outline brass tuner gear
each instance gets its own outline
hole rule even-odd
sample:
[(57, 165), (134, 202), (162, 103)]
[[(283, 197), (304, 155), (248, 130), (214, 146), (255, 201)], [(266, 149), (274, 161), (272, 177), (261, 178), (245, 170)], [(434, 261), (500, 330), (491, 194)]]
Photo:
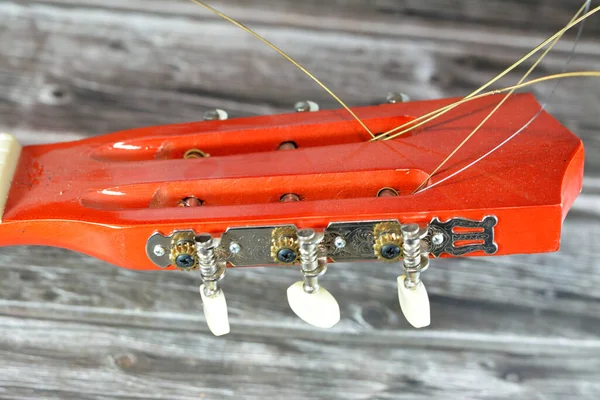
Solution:
[(181, 270), (190, 270), (198, 268), (198, 261), (194, 239), (194, 236), (192, 232), (188, 233), (177, 234), (173, 236), (171, 247), (170, 258), (171, 264)]
[(378, 224), (374, 228), (374, 236), (375, 240), (374, 247), (374, 253), (378, 260), (386, 262), (392, 262), (399, 261), (402, 257), (402, 243), (403, 243), (400, 224), (395, 222), (383, 222)]
[(271, 240), (271, 257), (275, 262), (283, 264), (291, 264), (296, 263), (299, 259), (299, 247), (296, 229), (292, 227), (278, 227), (273, 230)]

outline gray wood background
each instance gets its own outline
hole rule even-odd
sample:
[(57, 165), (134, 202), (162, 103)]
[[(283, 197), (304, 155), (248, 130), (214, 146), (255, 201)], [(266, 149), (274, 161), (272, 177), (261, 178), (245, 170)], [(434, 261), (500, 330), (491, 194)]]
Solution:
[[(425, 278), (432, 298), (432, 326), (423, 330), (410, 329), (399, 312), (395, 287), (396, 267), (354, 264), (333, 266), (324, 281), (341, 303), (343, 319), (334, 329), (323, 331), (309, 327), (293, 316), (285, 301), (285, 290), (299, 275), (286, 270), (231, 270), (224, 284), (230, 306), (232, 334), (214, 339), (205, 326), (197, 291), (198, 275), (178, 272), (132, 272), (69, 251), (47, 248), (16, 247), (0, 249), (0, 399), (240, 399), (600, 399), (600, 257), (597, 253), (600, 234), (600, 79), (575, 79), (563, 82), (549, 102), (549, 110), (585, 141), (587, 155), (584, 191), (565, 222), (561, 251), (549, 254), (435, 262)], [(196, 120), (207, 110), (220, 106), (235, 116), (277, 113), (290, 110), (296, 100), (313, 99), (326, 108), (337, 107), (318, 87), (264, 45), (185, 0), (0, 0), (0, 129), (14, 133), (26, 144), (70, 140), (131, 127)], [(248, 24), (296, 57), (352, 106), (380, 103), (389, 90), (402, 90), (417, 100), (467, 94), (565, 24), (580, 5), (579, 0), (338, 0), (329, 2), (280, 0), (218, 0), (211, 3)], [(599, 16), (589, 21), (569, 70), (600, 69)], [(571, 33), (542, 64), (539, 74), (560, 73), (574, 41)], [(532, 90), (545, 100), (555, 85), (548, 83)], [(516, 73), (502, 83), (509, 84), (519, 79)]]

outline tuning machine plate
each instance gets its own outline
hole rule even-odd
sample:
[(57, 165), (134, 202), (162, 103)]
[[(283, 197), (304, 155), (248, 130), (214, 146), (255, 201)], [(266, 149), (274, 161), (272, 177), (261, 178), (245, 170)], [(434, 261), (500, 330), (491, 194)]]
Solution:
[[(215, 257), (220, 262), (227, 262), (233, 266), (250, 266), (293, 265), (298, 264), (297, 226), (291, 225), (230, 228), (219, 239), (215, 239)], [(328, 258), (335, 262), (370, 261), (401, 261), (402, 253), (395, 255), (390, 249), (388, 256), (383, 256), (384, 247), (397, 248), (403, 244), (400, 233), (401, 223), (397, 220), (380, 220), (375, 221), (341, 222), (330, 223), (324, 231), (323, 245)], [(434, 217), (427, 227), (427, 234), (421, 244), (424, 250), (436, 258), (444, 252), (457, 257), (473, 252), (482, 251), (487, 254), (494, 254), (498, 248), (494, 240), (494, 228), (497, 223), (496, 217), (488, 216), (479, 221), (453, 217), (444, 223)], [(147, 241), (146, 252), (151, 261), (160, 267), (165, 268), (171, 265), (170, 255), (174, 237), (185, 235), (194, 237), (194, 230), (177, 230), (167, 236), (156, 231)]]
[[(215, 248), (216, 259), (221, 262), (225, 261), (234, 266), (273, 265), (291, 265), (297, 262), (297, 243), (295, 237), (297, 228), (293, 225), (230, 228), (223, 234)], [(183, 234), (195, 236), (194, 230), (177, 230), (168, 236), (156, 231), (148, 240), (146, 246), (146, 252), (151, 261), (160, 267), (165, 268), (171, 265), (170, 255), (173, 238)], [(277, 260), (271, 255), (276, 248), (275, 255), (281, 250), (288, 249), (296, 251), (296, 255), (288, 262)], [(278, 232), (282, 232), (286, 234), (278, 235)]]
[(377, 256), (374, 247), (376, 239), (376, 231), (378, 226), (388, 225), (401, 226), (397, 220), (387, 220), (383, 221), (370, 221), (331, 223), (325, 230), (325, 237), (322, 244), (327, 248), (328, 256), (335, 262), (367, 260), (377, 260)]
[(164, 235), (158, 232), (151, 235), (146, 244), (146, 251), (147, 255), (152, 262), (161, 268), (165, 268), (172, 264), (171, 261), (171, 254), (174, 238), (181, 237), (190, 237), (193, 239), (196, 233), (192, 230), (177, 230), (168, 235)]

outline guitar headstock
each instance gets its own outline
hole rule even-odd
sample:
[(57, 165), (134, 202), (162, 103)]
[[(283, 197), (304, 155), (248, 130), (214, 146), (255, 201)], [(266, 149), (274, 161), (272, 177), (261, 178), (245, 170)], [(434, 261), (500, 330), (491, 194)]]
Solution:
[[(0, 187), (7, 195), (0, 230), (0, 245), (34, 244), (69, 248), (126, 268), (149, 270), (172, 269), (199, 270), (204, 283), (201, 292), (210, 328), (217, 334), (229, 332), (225, 299), (218, 283), (228, 267), (280, 266), (299, 269), (304, 279), (287, 290), (293, 311), (315, 326), (330, 327), (339, 320), (339, 305), (317, 282), (329, 263), (374, 261), (395, 262), (405, 271), (399, 279), (399, 297), (404, 313), (414, 326), (429, 325), (428, 298), (420, 277), (432, 258), (503, 255), (557, 251), (563, 219), (581, 189), (583, 169), (582, 142), (545, 111), (506, 146), (460, 174), (428, 190), (413, 192), (498, 101), (494, 96), (473, 101), (450, 112), (423, 129), (395, 140), (368, 142), (369, 135), (341, 109), (223, 120), (219, 113), (213, 121), (134, 129), (73, 142), (20, 147), (7, 135), (6, 160), (1, 162)], [(427, 183), (433, 185), (503, 141), (540, 109), (532, 95), (515, 95), (457, 155), (455, 159)], [(384, 132), (453, 101), (446, 99), (357, 108), (353, 110), (373, 132)]]

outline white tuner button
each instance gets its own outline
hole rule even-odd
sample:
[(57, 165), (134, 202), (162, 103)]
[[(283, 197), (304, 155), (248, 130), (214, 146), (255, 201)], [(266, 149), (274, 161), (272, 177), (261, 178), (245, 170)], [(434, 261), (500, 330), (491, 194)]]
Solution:
[(400, 307), (406, 319), (414, 328), (421, 328), (430, 325), (430, 305), (427, 292), (423, 282), (420, 282), (415, 286), (411, 288), (407, 288), (404, 281), (407, 276), (403, 275), (398, 277), (398, 291)]
[(291, 285), (287, 290), (287, 296), (289, 304), (293, 312), (302, 320), (314, 326), (321, 328), (332, 328), (340, 319), (340, 310), (338, 302), (329, 291), (322, 287), (318, 287), (315, 291), (309, 293), (304, 290), (304, 281), (299, 281)]

